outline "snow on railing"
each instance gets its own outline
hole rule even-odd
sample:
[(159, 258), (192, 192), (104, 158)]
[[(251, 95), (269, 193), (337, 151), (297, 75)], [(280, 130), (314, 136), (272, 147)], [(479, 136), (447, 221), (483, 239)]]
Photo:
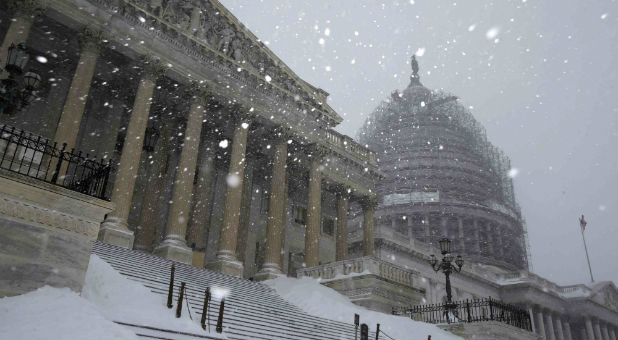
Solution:
[(335, 262), (315, 267), (299, 269), (297, 272), (298, 277), (304, 276), (319, 279), (323, 282), (333, 280), (362, 275), (376, 275), (382, 278), (408, 286), (412, 286), (415, 278), (418, 277), (418, 272), (414, 270), (408, 269), (374, 257), (368, 256), (353, 259)]

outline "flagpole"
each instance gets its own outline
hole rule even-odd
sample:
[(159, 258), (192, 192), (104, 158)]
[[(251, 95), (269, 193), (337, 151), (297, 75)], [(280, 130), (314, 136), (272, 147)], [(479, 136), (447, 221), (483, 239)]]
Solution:
[(590, 263), (586, 242), (584, 234), (585, 227), (587, 223), (584, 219), (584, 215), (582, 215), (582, 216), (580, 219), (580, 224), (583, 242), (584, 244), (585, 252), (591, 278), (591, 282), (594, 282), (593, 276)]

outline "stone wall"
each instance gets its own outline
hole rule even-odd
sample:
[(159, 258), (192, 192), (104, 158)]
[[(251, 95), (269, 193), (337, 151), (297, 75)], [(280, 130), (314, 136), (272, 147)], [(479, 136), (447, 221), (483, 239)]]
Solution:
[(59, 287), (68, 287), (76, 291), (81, 291), (91, 251), (92, 243), (97, 237), (100, 223), (106, 213), (112, 210), (111, 203), (40, 181), (6, 171), (0, 169), (0, 273), (0, 297), (21, 294), (48, 285)]

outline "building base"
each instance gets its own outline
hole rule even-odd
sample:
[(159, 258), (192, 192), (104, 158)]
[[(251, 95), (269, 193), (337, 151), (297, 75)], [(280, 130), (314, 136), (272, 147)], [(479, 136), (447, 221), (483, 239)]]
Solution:
[(205, 252), (195, 251), (193, 251), (192, 254), (192, 263), (191, 261), (192, 266), (194, 266), (200, 268), (204, 268), (205, 264)]
[(239, 277), (243, 278), (243, 265), (241, 262), (237, 261), (234, 255), (224, 251), (223, 252), (219, 251), (217, 255), (216, 259), (206, 265), (206, 268), (227, 275)]
[(191, 248), (187, 247), (183, 240), (167, 237), (164, 241), (155, 248), (153, 252), (156, 255), (167, 259), (179, 262), (188, 264), (192, 264), (193, 256), (193, 252)]
[(467, 340), (543, 340), (538, 334), (515, 327), (496, 321), (485, 321), (483, 322), (462, 323), (444, 324), (438, 325), (438, 327), (462, 337)]
[(282, 270), (276, 265), (274, 264), (270, 265), (268, 264), (264, 264), (263, 268), (257, 273), (255, 274), (254, 279), (257, 281), (263, 281), (273, 279), (283, 274)]
[(134, 233), (127, 228), (126, 225), (112, 217), (105, 220), (101, 225), (98, 235), (98, 240), (105, 243), (129, 249), (132, 249), (134, 240)]

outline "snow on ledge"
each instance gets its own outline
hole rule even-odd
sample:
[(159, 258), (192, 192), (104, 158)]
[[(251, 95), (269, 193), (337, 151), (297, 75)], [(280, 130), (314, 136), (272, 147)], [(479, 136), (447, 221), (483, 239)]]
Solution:
[(462, 338), (439, 328), (435, 325), (412, 320), (406, 317), (390, 315), (369, 310), (354, 304), (346, 297), (327, 287), (320, 284), (318, 280), (307, 277), (297, 279), (281, 276), (263, 282), (276, 290), (278, 294), (286, 300), (309, 314), (347, 323), (353, 323), (355, 313), (360, 315), (360, 323), (366, 323), (371, 331), (375, 331), (377, 322), (380, 324), (380, 329), (390, 336), (398, 340), (412, 340), (427, 339), (429, 334), (433, 340), (462, 340)]

